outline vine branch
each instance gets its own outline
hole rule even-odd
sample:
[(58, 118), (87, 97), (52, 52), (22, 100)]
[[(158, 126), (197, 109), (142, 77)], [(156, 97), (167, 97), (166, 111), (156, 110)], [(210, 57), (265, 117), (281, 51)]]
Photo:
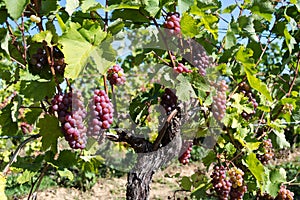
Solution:
[(3, 171), (3, 175), (6, 176), (9, 171), (10, 166), (16, 161), (16, 158), (18, 154), (19, 154), (21, 149), (28, 143), (42, 136), (40, 134), (36, 134), (34, 135), (33, 135), (25, 140), (21, 143), (20, 144), (17, 148), (16, 150), (13, 154), (9, 162), (5, 167)]

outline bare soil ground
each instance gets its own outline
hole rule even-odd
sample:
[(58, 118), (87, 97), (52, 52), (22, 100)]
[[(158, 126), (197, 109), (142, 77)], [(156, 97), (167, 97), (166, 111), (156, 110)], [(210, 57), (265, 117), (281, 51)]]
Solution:
[[(91, 190), (84, 192), (74, 188), (64, 188), (60, 187), (50, 188), (46, 190), (38, 192), (36, 200), (120, 200), (125, 199), (126, 195), (126, 186), (127, 178), (128, 177), (124, 176), (120, 178), (107, 178), (101, 179), (95, 184)], [(174, 163), (169, 166), (163, 170), (158, 171), (154, 174), (153, 179), (151, 186), (150, 199), (153, 200), (158, 200), (177, 199), (177, 197), (181, 197), (186, 196), (184, 192), (180, 191), (180, 185), (179, 180), (184, 176), (188, 176), (192, 175), (195, 171), (199, 169), (203, 169), (203, 165), (199, 163), (191, 163), (185, 166), (182, 166), (177, 163)], [(280, 153), (284, 157), (278, 158), (271, 163), (275, 165), (292, 162), (300, 162), (300, 150), (299, 148), (292, 152), (289, 151)], [(167, 174), (171, 177), (178, 173), (181, 175), (177, 178), (169, 178), (164, 174)], [(17, 200), (27, 200), (27, 197), (25, 197)]]
[[(57, 187), (48, 189), (37, 193), (37, 200), (119, 200), (126, 199), (126, 187), (127, 177), (126, 176), (119, 178), (109, 178), (101, 179), (95, 184), (91, 190), (84, 192), (74, 188), (59, 188)], [(179, 184), (180, 177), (193, 175), (194, 171), (203, 166), (194, 163), (185, 166), (181, 166), (178, 164), (173, 164), (169, 166), (166, 169), (156, 172), (153, 177), (153, 181), (151, 185), (151, 193), (150, 200), (164, 200), (170, 198), (171, 196), (173, 200), (175, 190), (176, 191), (181, 189)], [(164, 175), (167, 174), (170, 176), (173, 176), (178, 173), (181, 175), (177, 178), (169, 178)], [(176, 197), (184, 195), (184, 192), (176, 192)], [(27, 196), (21, 199), (23, 200), (27, 200)]]

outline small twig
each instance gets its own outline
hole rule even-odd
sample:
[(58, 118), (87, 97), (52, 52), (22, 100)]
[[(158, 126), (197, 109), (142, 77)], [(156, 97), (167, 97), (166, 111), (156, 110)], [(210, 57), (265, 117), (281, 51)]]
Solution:
[(36, 180), (33, 184), (32, 186), (29, 194), (27, 200), (30, 200), (30, 198), (32, 195), (34, 186), (36, 185), (35, 190), (36, 193), (38, 189), (45, 174), (49, 166), (48, 164), (44, 164), (46, 165), (44, 166), (42, 171), (38, 178)]
[(11, 56), (10, 59), (14, 62), (15, 62), (21, 66), (23, 68), (21, 69), (26, 69), (26, 66), (17, 60), (15, 59)]
[(3, 175), (6, 176), (8, 172), (10, 167), (13, 163), (14, 162), (15, 162), (17, 156), (20, 152), (21, 149), (28, 143), (42, 136), (39, 134), (35, 134), (37, 135), (33, 135), (29, 138), (25, 140), (19, 145), (14, 153), (11, 158), (9, 162), (5, 167), (3, 171)]
[(166, 49), (168, 50), (168, 54), (171, 60), (172, 68), (175, 68), (176, 67), (175, 62), (173, 58), (172, 52), (170, 51), (165, 37), (164, 36), (164, 35), (161, 30), (155, 18), (151, 17), (149, 19), (153, 21), (155, 25), (159, 32), (159, 33), (161, 36), (165, 45)]
[(298, 57), (297, 65), (295, 71), (295, 76), (294, 76), (288, 92), (287, 95), (288, 98), (291, 94), (293, 88), (295, 84), (295, 82), (298, 76), (299, 67), (300, 63), (300, 52), (298, 52), (298, 54), (297, 59)]
[(166, 65), (169, 66), (171, 65), (161, 57), (158, 55), (157, 55), (155, 51), (152, 51), (155, 56)]

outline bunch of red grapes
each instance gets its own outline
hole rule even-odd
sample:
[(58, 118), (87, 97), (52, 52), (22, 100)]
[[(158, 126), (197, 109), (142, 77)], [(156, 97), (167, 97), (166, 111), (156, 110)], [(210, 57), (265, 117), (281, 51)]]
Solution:
[(244, 173), (241, 169), (234, 167), (233, 167), (227, 171), (227, 170), (224, 166), (220, 165), (221, 166), (215, 165), (214, 170), (211, 175), (213, 187), (219, 198), (219, 199), (224, 200), (229, 200), (227, 199), (236, 200), (242, 200), (244, 195), (247, 190), (247, 188), (244, 183), (244, 178), (243, 180)]
[(177, 104), (177, 96), (173, 93), (171, 89), (167, 88), (166, 88), (164, 93), (161, 98), (161, 102), (160, 103), (166, 111), (167, 115), (168, 115), (176, 108)]
[(123, 69), (118, 65), (114, 65), (111, 69), (108, 70), (107, 74), (107, 78), (109, 81), (111, 85), (123, 85), (125, 83), (126, 79), (126, 77), (125, 77)]
[(178, 63), (177, 67), (174, 67), (174, 70), (179, 73), (189, 73), (193, 71), (191, 70), (190, 70), (181, 63)]
[(248, 113), (244, 111), (242, 113), (242, 117), (247, 120), (251, 118), (256, 112), (257, 111), (255, 111), (258, 106), (258, 104), (255, 99), (253, 94), (252, 93), (250, 88), (249, 85), (244, 82), (243, 82), (239, 84), (239, 91), (244, 94), (245, 97), (248, 97), (248, 101), (252, 104), (254, 109), (253, 110), (251, 113)]
[(86, 111), (82, 99), (81, 93), (77, 92), (71, 92), (63, 94), (56, 94), (51, 102), (51, 106), (50, 111), (57, 114), (58, 118), (62, 125), (62, 130), (64, 134), (66, 141), (68, 141), (70, 147), (74, 149), (84, 149), (86, 144), (86, 134), (87, 130), (83, 122), (86, 116)]
[(269, 163), (269, 161), (271, 161), (274, 157), (274, 150), (273, 148), (271, 139), (267, 139), (262, 142), (262, 147), (263, 151), (262, 154), (257, 154), (257, 158), (265, 165)]
[(222, 120), (225, 115), (226, 109), (226, 90), (228, 89), (228, 85), (227, 85), (225, 80), (221, 80), (223, 81), (220, 81), (215, 84), (216, 92), (217, 92), (216, 96), (213, 97), (212, 110), (213, 115), (216, 120)]
[(184, 165), (189, 163), (189, 160), (191, 156), (191, 153), (193, 144), (192, 142), (188, 142), (184, 144), (183, 147), (185, 149), (183, 153), (180, 154), (182, 155), (178, 158), (179, 162), (183, 164)]
[(173, 12), (169, 13), (168, 12), (166, 20), (164, 24), (164, 27), (168, 29), (168, 33), (171, 35), (177, 35), (181, 33), (180, 22), (180, 18), (179, 13), (171, 13)]
[(224, 166), (216, 166), (218, 165), (214, 166), (214, 170), (211, 175), (213, 188), (217, 194), (220, 200), (228, 200), (232, 184), (229, 178), (226, 174), (226, 170)]
[(293, 200), (294, 198), (294, 193), (287, 189), (285, 185), (282, 185), (280, 188), (280, 189), (276, 198), (274, 199), (277, 200)]
[(91, 117), (88, 123), (88, 135), (90, 136), (94, 135), (98, 135), (104, 130), (109, 128), (113, 122), (113, 111), (114, 113), (113, 105), (110, 101), (109, 97), (108, 96), (104, 90), (100, 90), (96, 89), (94, 92), (93, 98), (89, 105), (91, 112)]
[(196, 51), (193, 56), (193, 65), (198, 68), (199, 72), (200, 75), (205, 76), (206, 74), (206, 69), (213, 66), (213, 62), (212, 58), (208, 56), (205, 50), (202, 46), (199, 46), (198, 49), (194, 50)]

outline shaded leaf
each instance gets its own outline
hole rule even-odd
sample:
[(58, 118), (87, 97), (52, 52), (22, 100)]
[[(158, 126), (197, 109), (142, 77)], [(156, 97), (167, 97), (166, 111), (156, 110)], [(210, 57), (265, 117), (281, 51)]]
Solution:
[(56, 85), (54, 81), (27, 81), (23, 80), (25, 81), (21, 81), (20, 88), (20, 93), (24, 95), (27, 98), (32, 98), (37, 101), (43, 100), (46, 96), (51, 97), (54, 95), (55, 91), (55, 85)]
[(192, 186), (192, 182), (189, 177), (185, 176), (183, 178), (182, 176), (181, 183), (181, 187), (185, 190), (190, 191)]
[(42, 137), (42, 148), (44, 151), (48, 149), (49, 147), (55, 154), (57, 151), (57, 140), (58, 138), (63, 136), (61, 129), (59, 125), (58, 119), (54, 116), (52, 116), (46, 115), (45, 118), (40, 119), (37, 125), (38, 128), (40, 128), (40, 134)]
[(29, 0), (4, 0), (6, 7), (8, 11), (8, 12), (12, 18), (16, 20), (17, 19), (20, 17), (21, 17), (22, 13), (29, 2)]

